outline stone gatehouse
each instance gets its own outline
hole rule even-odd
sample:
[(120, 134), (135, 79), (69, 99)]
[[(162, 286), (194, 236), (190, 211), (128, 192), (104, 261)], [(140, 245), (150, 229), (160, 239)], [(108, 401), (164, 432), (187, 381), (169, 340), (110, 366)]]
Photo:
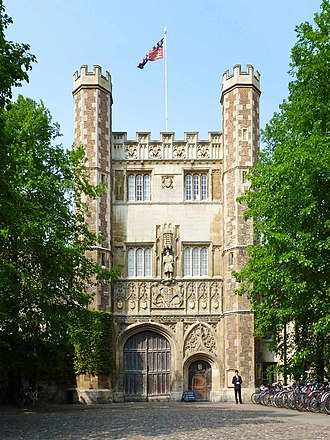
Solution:
[(249, 187), (245, 177), (247, 171), (257, 160), (259, 141), (259, 112), (260, 80), (259, 73), (249, 64), (245, 71), (238, 65), (224, 73), (221, 86), (222, 132), (209, 132), (206, 140), (199, 139), (199, 132), (186, 132), (183, 139), (176, 139), (173, 132), (161, 132), (159, 139), (154, 139), (150, 132), (138, 132), (135, 139), (127, 139), (127, 133), (112, 131), (112, 88), (110, 72), (103, 73), (98, 65), (91, 71), (84, 65), (74, 76), (75, 128), (75, 144), (83, 144), (87, 152), (90, 175), (95, 184), (104, 183), (108, 192), (91, 204), (90, 226), (96, 232), (102, 234), (103, 240), (93, 251), (94, 257), (105, 267), (118, 264), (123, 266), (122, 278), (115, 286), (100, 285), (95, 298), (94, 307), (114, 313), (114, 348), (115, 368), (111, 387), (114, 401), (168, 398), (180, 399), (183, 390), (194, 390), (199, 400), (219, 401), (233, 395), (231, 381), (235, 368), (239, 369), (244, 381), (243, 395), (253, 391), (256, 383), (260, 382), (263, 362), (267, 360), (253, 336), (254, 323), (248, 300), (235, 294), (236, 283), (232, 275), (246, 262), (246, 246), (253, 242), (253, 224), (243, 219), (244, 207), (236, 200)]

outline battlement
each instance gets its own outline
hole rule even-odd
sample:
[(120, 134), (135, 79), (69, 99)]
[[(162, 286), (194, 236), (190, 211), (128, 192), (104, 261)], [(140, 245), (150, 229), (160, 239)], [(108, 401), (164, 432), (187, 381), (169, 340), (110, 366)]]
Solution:
[(112, 132), (112, 143), (113, 147), (112, 156), (114, 160), (184, 160), (217, 160), (222, 158), (221, 132), (217, 131), (208, 132), (208, 140), (199, 140), (199, 132), (184, 132), (184, 140), (176, 140), (174, 132), (160, 132), (160, 139), (153, 140), (150, 132), (136, 132), (136, 140), (127, 140), (127, 132)]
[(229, 69), (223, 74), (221, 92), (221, 95), (228, 91), (234, 87), (239, 86), (252, 86), (260, 92), (260, 74), (258, 71), (254, 71), (254, 67), (248, 63), (246, 71), (242, 71), (241, 65), (238, 64), (233, 67), (233, 72), (229, 74)]
[(88, 65), (83, 65), (80, 69), (80, 74), (77, 70), (73, 76), (73, 95), (82, 87), (87, 88), (92, 88), (98, 86), (106, 91), (111, 93), (112, 91), (111, 75), (107, 70), (104, 77), (103, 73), (102, 75), (102, 70), (100, 66), (96, 65), (93, 66), (93, 72), (88, 71)]

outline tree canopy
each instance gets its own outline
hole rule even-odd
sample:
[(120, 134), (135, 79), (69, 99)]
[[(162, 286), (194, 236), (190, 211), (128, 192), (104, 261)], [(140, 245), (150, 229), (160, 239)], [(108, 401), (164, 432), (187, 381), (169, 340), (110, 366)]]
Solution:
[(70, 326), (80, 311), (89, 305), (93, 294), (92, 284), (102, 280), (110, 283), (118, 277), (120, 268), (114, 268), (109, 271), (101, 268), (97, 262), (87, 258), (87, 251), (102, 239), (89, 230), (86, 220), (88, 213), (87, 203), (83, 203), (82, 199), (99, 197), (103, 189), (91, 185), (85, 165), (86, 161), (84, 149), (80, 147), (65, 151), (56, 141), (60, 133), (58, 124), (53, 123), (50, 112), (43, 103), (19, 96), (16, 102), (12, 102), (12, 88), (28, 78), (28, 72), (35, 57), (29, 53), (29, 46), (6, 41), (4, 31), (12, 21), (4, 12), (3, 2), (0, 0), (0, 137), (1, 141), (0, 158), (0, 357), (0, 373), (23, 370), (26, 376), (35, 376), (48, 374), (57, 369), (70, 350)]
[(256, 315), (256, 336), (272, 338), (272, 347), (285, 359), (286, 367), (296, 378), (304, 376), (305, 372), (312, 370), (319, 379), (329, 372), (330, 300), (330, 92), (330, 7), (328, 0), (321, 2), (320, 12), (315, 14), (313, 24), (305, 22), (296, 27), (297, 41), (291, 52), (290, 74), (293, 78), (289, 85), (289, 94), (262, 133), (262, 139), (265, 147), (255, 168), (250, 171), (251, 187), (241, 201), (247, 203), (247, 216), (254, 219), (256, 243), (248, 249), (249, 259), (245, 268), (236, 276), (241, 283), (239, 292), (247, 292)]
[(6, 40), (5, 35), (5, 31), (13, 22), (12, 18), (7, 15), (3, 4), (3, 0), (0, 0), (0, 76), (1, 80), (0, 87), (0, 108), (3, 108), (6, 102), (9, 102), (12, 97), (12, 86), (20, 87), (23, 81), (29, 81), (28, 73), (32, 68), (32, 63), (36, 61), (36, 57), (29, 52), (30, 48), (29, 44), (21, 43), (21, 44)]

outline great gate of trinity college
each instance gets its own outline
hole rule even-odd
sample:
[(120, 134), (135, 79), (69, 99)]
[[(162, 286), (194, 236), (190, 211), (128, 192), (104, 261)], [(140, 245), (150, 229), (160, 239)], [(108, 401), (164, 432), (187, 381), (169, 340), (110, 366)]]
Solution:
[[(263, 365), (272, 360), (253, 336), (254, 319), (248, 299), (234, 294), (237, 284), (232, 274), (243, 266), (246, 260), (246, 247), (253, 242), (253, 224), (243, 219), (245, 207), (236, 200), (247, 188), (246, 171), (256, 163), (259, 145), (259, 110), (260, 82), (259, 73), (249, 64), (245, 71), (237, 64), (231, 73), (227, 71), (223, 76), (220, 101), (222, 106), (222, 132), (208, 132), (208, 140), (200, 140), (198, 132), (186, 132), (183, 139), (177, 140), (173, 132), (162, 132), (159, 140), (154, 140), (149, 132), (138, 132), (135, 139), (127, 139), (127, 133), (112, 131), (112, 86), (109, 71), (103, 75), (100, 67), (95, 65), (91, 72), (85, 65), (74, 76), (75, 130), (75, 145), (85, 145), (91, 178), (94, 183), (106, 185), (107, 193), (90, 204), (92, 214), (88, 221), (92, 230), (102, 234), (103, 241), (93, 250), (93, 256), (105, 267), (120, 264), (123, 268), (122, 278), (114, 286), (100, 285), (95, 295), (94, 308), (114, 312), (113, 342), (114, 352), (114, 374), (107, 386), (96, 381), (91, 385), (97, 388), (110, 388), (113, 401), (130, 401), (157, 398), (181, 399), (183, 390), (194, 390), (198, 399), (217, 401), (233, 397), (231, 381), (234, 370), (238, 368), (243, 379), (243, 396), (252, 392), (261, 379)], [(80, 377), (80, 389), (90, 385)]]

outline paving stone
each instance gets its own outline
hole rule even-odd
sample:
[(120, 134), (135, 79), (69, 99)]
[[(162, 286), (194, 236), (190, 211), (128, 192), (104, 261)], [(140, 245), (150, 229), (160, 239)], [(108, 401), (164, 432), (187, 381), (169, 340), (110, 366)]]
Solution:
[(142, 403), (130, 403), (88, 406), (82, 405), (48, 405), (21, 409), (7, 406), (0, 406), (0, 440), (108, 440), (112, 439), (129, 440), (213, 440), (237, 440), (253, 438), (279, 440), (310, 440), (330, 440), (330, 417), (323, 414), (300, 413), (292, 410), (264, 407), (252, 404), (236, 405), (229, 403), (192, 402), (188, 403), (176, 402), (144, 402)]

